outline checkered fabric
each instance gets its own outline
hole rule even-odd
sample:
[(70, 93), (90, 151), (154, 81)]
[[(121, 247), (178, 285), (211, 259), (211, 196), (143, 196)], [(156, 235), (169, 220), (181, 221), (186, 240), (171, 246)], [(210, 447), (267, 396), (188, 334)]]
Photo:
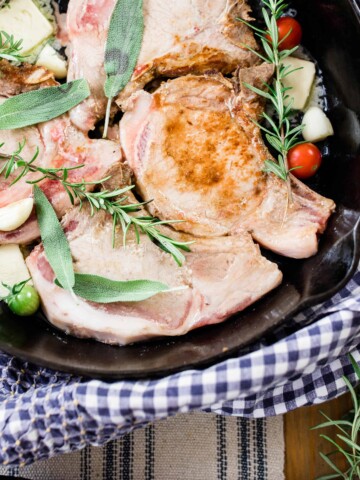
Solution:
[(267, 339), (266, 343), (259, 343), (237, 358), (231, 358), (207, 369), (187, 371), (156, 380), (106, 382), (81, 378), (37, 367), (0, 353), (0, 461), (5, 465), (23, 465), (58, 454), (80, 449), (88, 444), (101, 445), (147, 423), (179, 413), (198, 410), (248, 417), (261, 417), (281, 414), (300, 406), (323, 402), (344, 392), (346, 387), (342, 379), (343, 374), (355, 383), (355, 377), (348, 358), (349, 351), (360, 364), (360, 270), (354, 278), (340, 293), (324, 304), (308, 310), (295, 318), (284, 328), (280, 329)]

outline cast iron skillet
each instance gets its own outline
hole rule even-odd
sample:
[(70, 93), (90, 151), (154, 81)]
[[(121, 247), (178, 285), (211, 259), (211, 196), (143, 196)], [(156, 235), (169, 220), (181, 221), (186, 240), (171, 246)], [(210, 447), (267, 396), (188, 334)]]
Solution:
[[(360, 38), (359, 7), (355, 0), (297, 0), (291, 5), (298, 10), (298, 17), (304, 29), (304, 44), (318, 61), (324, 73), (325, 83), (328, 88), (329, 113), (337, 135), (324, 146), (325, 160), (322, 169), (311, 185), (315, 190), (335, 200), (338, 209), (331, 219), (328, 229), (321, 239), (319, 253), (313, 258), (303, 261), (290, 260), (264, 252), (268, 257), (277, 262), (284, 273), (284, 283), (255, 305), (222, 324), (197, 330), (185, 336), (170, 340), (162, 339), (144, 344), (122, 347), (113, 347), (89, 340), (82, 340), (67, 336), (50, 326), (40, 314), (37, 318), (22, 320), (11, 315), (5, 306), (0, 307), (0, 350), (38, 364), (74, 373), (111, 379), (132, 377), (136, 378), (156, 376), (194, 367), (201, 367), (217, 362), (225, 357), (240, 352), (253, 341), (263, 338), (275, 327), (287, 322), (296, 312), (327, 299), (342, 288), (354, 273), (359, 260), (360, 162), (359, 148), (360, 140), (359, 116), (360, 112), (360, 54), (358, 48)], [(60, 2), (63, 9), (66, 2)]]

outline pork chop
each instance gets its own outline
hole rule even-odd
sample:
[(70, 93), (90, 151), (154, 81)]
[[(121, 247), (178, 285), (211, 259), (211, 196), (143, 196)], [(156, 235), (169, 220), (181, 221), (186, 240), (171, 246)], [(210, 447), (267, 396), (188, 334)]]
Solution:
[[(280, 284), (282, 275), (277, 266), (264, 258), (248, 234), (241, 234), (223, 238), (198, 239), (191, 252), (186, 254), (186, 266), (178, 267), (172, 258), (151, 242), (146, 235), (141, 234), (141, 241), (138, 245), (135, 236), (130, 230), (125, 249), (122, 245), (120, 231), (118, 245), (112, 247), (112, 219), (102, 211), (91, 218), (86, 208), (80, 212), (76, 207), (65, 216), (63, 223), (70, 245), (76, 272), (100, 275), (115, 280), (149, 279), (163, 282), (172, 287), (188, 287), (179, 291), (161, 294), (140, 303), (115, 303), (102, 305), (75, 298), (68, 292), (55, 285), (53, 272), (48, 263), (41, 245), (37, 247), (27, 259), (27, 264), (36, 288), (41, 296), (43, 309), (50, 322), (70, 334), (81, 337), (89, 337), (110, 344), (126, 344), (161, 336), (173, 336), (182, 335), (195, 328), (221, 322), (233, 314), (242, 310)], [(190, 236), (165, 229), (166, 233), (183, 241), (189, 241)]]
[[(324, 231), (328, 219), (334, 208), (334, 203), (314, 192), (292, 177), (293, 202), (289, 205), (286, 184), (273, 174), (266, 174), (263, 170), (265, 160), (271, 157), (263, 142), (259, 128), (251, 121), (259, 112), (259, 103), (255, 96), (247, 89), (236, 92), (234, 84), (221, 76), (195, 76), (191, 75), (166, 82), (153, 94), (142, 91), (133, 95), (120, 125), (121, 144), (127, 160), (134, 172), (138, 189), (145, 200), (154, 200), (149, 206), (151, 213), (160, 218), (186, 220), (175, 227), (197, 236), (219, 236), (228, 235), (241, 230), (250, 232), (256, 241), (277, 253), (294, 258), (306, 258), (316, 253), (318, 246), (317, 235)], [(241, 71), (247, 80), (258, 85), (269, 75), (268, 66), (264, 65)]]
[(257, 57), (245, 45), (257, 50), (257, 45), (251, 30), (238, 19), (251, 20), (250, 8), (245, 0), (176, 0), (171, 3), (171, 8), (166, 0), (145, 0), (144, 5), (145, 26), (143, 44), (135, 71), (131, 81), (118, 98), (119, 105), (133, 92), (142, 87), (155, 77), (176, 77), (192, 73), (200, 74), (213, 70), (225, 74), (233, 72), (237, 67), (248, 67), (259, 62)]
[[(135, 90), (140, 88), (157, 76), (175, 77), (189, 73), (201, 73), (214, 69), (226, 73), (234, 71), (238, 65), (248, 66), (257, 62), (257, 57), (245, 48), (244, 44), (257, 48), (253, 35), (249, 28), (237, 20), (237, 18), (249, 19), (249, 8), (244, 0), (172, 0), (171, 5), (165, 0), (144, 0), (144, 20), (145, 26), (143, 44), (136, 69), (131, 81), (118, 99), (119, 104)], [(69, 65), (68, 80), (86, 77), (92, 93), (91, 97), (72, 111), (71, 118), (76, 126), (86, 131), (93, 128), (96, 122), (104, 116), (107, 101), (104, 94), (105, 73), (104, 68), (104, 53), (110, 18), (116, 2), (115, 0), (70, 0), (67, 15), (68, 32), (70, 44), (68, 49)]]
[[(107, 140), (92, 140), (72, 125), (67, 114), (51, 121), (31, 127), (9, 131), (2, 131), (1, 139), (4, 144), (0, 152), (6, 154), (10, 154), (18, 149), (19, 144), (26, 142), (21, 155), (28, 162), (39, 148), (39, 154), (34, 164), (46, 168), (58, 168), (85, 165), (80, 169), (69, 172), (68, 181), (75, 182), (100, 180), (108, 175), (111, 168), (121, 160), (122, 156), (118, 144)], [(33, 187), (25, 182), (36, 178), (40, 178), (42, 174), (30, 173), (11, 187), (10, 184), (17, 174), (16, 170), (8, 180), (0, 175), (0, 208), (19, 200), (32, 196)], [(16, 230), (11, 232), (0, 232), (0, 244), (13, 243), (25, 244), (31, 242), (40, 236), (35, 213), (28, 220), (28, 221)], [(51, 202), (60, 218), (72, 206), (69, 197), (59, 181), (43, 180), (39, 185)], [(0, 157), (0, 166), (3, 161)]]

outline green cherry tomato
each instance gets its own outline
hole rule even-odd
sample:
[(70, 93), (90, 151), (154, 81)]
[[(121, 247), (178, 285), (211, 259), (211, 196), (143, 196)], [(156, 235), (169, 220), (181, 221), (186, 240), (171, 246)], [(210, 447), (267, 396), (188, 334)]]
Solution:
[(7, 303), (11, 311), (15, 314), (19, 316), (30, 316), (36, 313), (39, 308), (40, 304), (40, 299), (38, 294), (34, 287), (30, 285), (25, 285), (19, 293), (12, 295), (8, 298)]

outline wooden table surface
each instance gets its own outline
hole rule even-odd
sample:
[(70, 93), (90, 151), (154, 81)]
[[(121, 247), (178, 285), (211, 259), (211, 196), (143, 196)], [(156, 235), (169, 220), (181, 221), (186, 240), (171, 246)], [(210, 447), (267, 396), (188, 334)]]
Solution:
[[(319, 452), (328, 453), (334, 449), (328, 442), (320, 437), (320, 433), (323, 433), (334, 439), (338, 430), (335, 428), (330, 428), (313, 431), (309, 429), (325, 421), (319, 411), (323, 411), (332, 419), (339, 419), (352, 408), (352, 404), (350, 394), (346, 394), (332, 401), (323, 404), (310, 407), (304, 407), (296, 410), (285, 415), (285, 427), (286, 463), (285, 468), (286, 476), (286, 480), (313, 480), (322, 475), (334, 473), (320, 457)], [(341, 470), (344, 466), (344, 462), (342, 462), (342, 458), (338, 458), (336, 464)]]

